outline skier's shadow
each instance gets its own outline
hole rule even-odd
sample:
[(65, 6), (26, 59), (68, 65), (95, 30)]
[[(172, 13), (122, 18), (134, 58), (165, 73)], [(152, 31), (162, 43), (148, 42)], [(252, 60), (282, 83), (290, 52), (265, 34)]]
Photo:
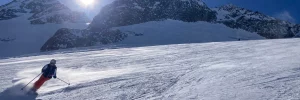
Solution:
[(8, 88), (2, 92), (0, 94), (0, 99), (3, 100), (35, 100), (37, 96), (38, 95), (30, 95), (26, 94), (26, 92), (21, 90), (21, 88), (25, 85), (15, 85), (15, 86)]

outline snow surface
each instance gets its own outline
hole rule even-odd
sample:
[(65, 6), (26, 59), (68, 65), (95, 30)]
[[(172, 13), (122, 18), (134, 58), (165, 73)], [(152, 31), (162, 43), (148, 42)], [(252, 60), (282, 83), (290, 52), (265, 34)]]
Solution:
[(195, 1), (196, 2), (200, 5), (202, 6), (205, 5), (203, 1), (201, 0), (180, 0), (182, 1), (189, 2), (189, 4), (192, 4), (191, 1)]
[(169, 20), (159, 21), (154, 21), (138, 24), (112, 28), (114, 29), (118, 29), (125, 33), (132, 32), (139, 34), (144, 34), (140, 36), (130, 36), (123, 41), (122, 41), (116, 44), (129, 45), (143, 45), (141, 46), (150, 45), (160, 45), (168, 44), (191, 43), (213, 42), (228, 41), (235, 41), (239, 39), (244, 40), (249, 40), (264, 39), (266, 38), (262, 37), (256, 33), (253, 33), (249, 32), (239, 29), (233, 29), (226, 26), (222, 24), (217, 24), (206, 22), (201, 21), (192, 23), (175, 20), (167, 19)]
[[(217, 24), (205, 22), (200, 21), (192, 23), (175, 20), (168, 19), (163, 21), (154, 21), (138, 24), (120, 27), (116, 27), (112, 29), (118, 29), (126, 33), (132, 33), (143, 34), (138, 36), (132, 34), (127, 38), (125, 40), (115, 44), (116, 45), (140, 46), (161, 45), (169, 44), (190, 43), (214, 42), (227, 41), (235, 41), (239, 39), (246, 40), (265, 39), (256, 33), (249, 32), (239, 29), (233, 29), (226, 26), (222, 24)], [(83, 29), (87, 27), (86, 23), (74, 23), (52, 24), (36, 25), (32, 25), (25, 19), (29, 16), (24, 16), (16, 18), (6, 21), (1, 21), (0, 23), (3, 27), (0, 28), (4, 30), (0, 35), (0, 39), (11, 39), (14, 41), (4, 42), (0, 42), (0, 46), (4, 48), (0, 50), (0, 57), (5, 57), (18, 56), (33, 53), (37, 53), (45, 42), (52, 36), (54, 35), (56, 31), (60, 28), (72, 28)], [(74, 35), (81, 37), (82, 34), (79, 34), (79, 32), (73, 31)], [(61, 45), (63, 47), (67, 45)]]
[(27, 20), (30, 16), (29, 14), (24, 14), (23, 16), (15, 18), (8, 20), (4, 20), (0, 21), (0, 31), (1, 29), (0, 35), (0, 39), (2, 38), (7, 39), (5, 38), (14, 39), (13, 41), (4, 42), (0, 41), (0, 48), (1, 46), (0, 53), (0, 57), (18, 56), (20, 55), (39, 52), (42, 46), (50, 37), (54, 35), (57, 30), (61, 28), (70, 28), (83, 29), (87, 27), (86, 23), (71, 23), (53, 24), (33, 25)]
[[(226, 5), (218, 8), (211, 8), (212, 10), (217, 12), (217, 21), (234, 20), (236, 20), (240, 18), (240, 17), (244, 17), (248, 19), (252, 19), (265, 20), (269, 20), (267, 21), (273, 20), (277, 20), (274, 18), (269, 16), (265, 16), (261, 14), (257, 13), (253, 11), (250, 11), (246, 9), (235, 6), (236, 5), (228, 4), (230, 5)], [(232, 15), (237, 15), (234, 17), (229, 17)], [(229, 9), (231, 10), (228, 10)]]
[(71, 83), (70, 87), (58, 80), (54, 79), (50, 80), (40, 89), (38, 99), (67, 100), (93, 100), (97, 99), (104, 100), (130, 100), (134, 99), (141, 100), (158, 100), (162, 99), (167, 100), (184, 100), (188, 99), (203, 100), (300, 100), (300, 64), (299, 39), (280, 39), (278, 40), (261, 40), (233, 42), (219, 42), (207, 43), (166, 45), (145, 47), (113, 49), (85, 51), (80, 52), (76, 51), (71, 51), (67, 53), (58, 52), (45, 55), (41, 55), (25, 57), (5, 59), (0, 60), (0, 98), (4, 98), (28, 100), (35, 97), (24, 98), (21, 91), (17, 91), (20, 87), (21, 83), (26, 83), (39, 74), (43, 65), (48, 63), (53, 58), (57, 59), (58, 73), (58, 77)]

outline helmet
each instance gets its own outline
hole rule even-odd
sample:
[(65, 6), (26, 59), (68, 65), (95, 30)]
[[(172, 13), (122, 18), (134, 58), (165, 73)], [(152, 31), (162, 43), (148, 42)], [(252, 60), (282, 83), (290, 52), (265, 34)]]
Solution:
[(56, 64), (56, 60), (54, 59), (53, 58), (50, 62), (50, 64)]

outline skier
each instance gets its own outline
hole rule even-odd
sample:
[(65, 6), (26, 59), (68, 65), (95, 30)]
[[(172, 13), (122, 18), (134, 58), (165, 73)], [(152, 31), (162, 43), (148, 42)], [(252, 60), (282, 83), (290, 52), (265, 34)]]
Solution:
[(42, 74), (39, 79), (40, 80), (37, 80), (34, 84), (34, 85), (31, 90), (33, 90), (31, 91), (35, 94), (37, 94), (37, 91), (44, 83), (45, 82), (49, 80), (53, 77), (55, 80), (56, 78), (56, 72), (57, 68), (55, 64), (56, 64), (56, 60), (54, 59), (52, 59), (49, 64), (45, 65), (42, 69)]

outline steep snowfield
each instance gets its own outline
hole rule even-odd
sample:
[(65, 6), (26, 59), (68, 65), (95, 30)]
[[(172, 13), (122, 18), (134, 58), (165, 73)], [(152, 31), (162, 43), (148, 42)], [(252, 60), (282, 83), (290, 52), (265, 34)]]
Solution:
[(211, 42), (231, 41), (244, 40), (250, 40), (265, 39), (264, 37), (260, 36), (256, 33), (249, 32), (239, 29), (233, 29), (226, 26), (222, 24), (212, 23), (202, 21), (194, 22), (185, 22), (177, 20), (167, 19), (165, 20), (155, 21), (151, 21), (143, 23), (131, 25), (116, 27), (109, 28), (110, 31), (104, 32), (94, 32), (87, 30), (81, 30), (63, 29), (58, 31), (45, 43), (41, 49), (41, 51), (46, 51), (62, 49), (78, 47), (82, 47), (100, 45), (105, 45), (109, 44), (127, 46), (136, 46), (134, 47), (143, 46), (163, 45), (172, 44), (196, 43)]
[(73, 11), (57, 0), (11, 0), (11, 2), (0, 6), (0, 48), (1, 46), (0, 53), (0, 58), (5, 57), (19, 56), (20, 55), (39, 52), (42, 46), (58, 29), (63, 28), (70, 28), (83, 29), (87, 28), (86, 22), (91, 22), (87, 16), (82, 12)]
[(75, 51), (67, 53), (50, 53), (47, 55), (5, 59), (0, 60), (0, 98), (27, 99), (29, 100), (36, 97), (25, 97), (20, 95), (20, 83), (25, 83), (29, 81), (37, 75), (44, 64), (48, 63), (50, 59), (54, 58), (58, 60), (58, 77), (71, 83), (70, 87), (58, 80), (53, 79), (40, 89), (40, 94), (37, 98), (46, 100), (50, 99), (55, 100), (93, 100), (97, 99), (104, 100), (133, 100), (131, 99), (146, 100), (160, 99), (169, 100), (184, 100), (188, 99), (203, 100), (296, 100), (300, 99), (300, 54), (299, 50), (300, 48), (299, 39), (283, 39), (281, 40), (262, 40), (250, 41), (213, 43), (195, 44), (184, 44), (168, 45), (145, 47), (112, 49), (77, 52)]
[(125, 33), (130, 33), (133, 32), (137, 34), (144, 34), (140, 36), (131, 36), (131, 34), (129, 34), (129, 37), (123, 41), (117, 44), (134, 45), (160, 45), (167, 44), (190, 43), (195, 43), (210, 42), (231, 41), (235, 41), (239, 39), (244, 40), (248, 40), (265, 39), (256, 33), (253, 33), (249, 32), (239, 29), (233, 29), (226, 26), (222, 24), (215, 24), (207, 22), (200, 21), (196, 22), (186, 22), (175, 20), (167, 19), (169, 20), (159, 21), (154, 21), (138, 24), (126, 26), (118, 27), (117, 27), (113, 29), (118, 29)]
[(87, 27), (86, 23), (73, 23), (53, 24), (34, 25), (30, 24), (30, 22), (26, 19), (30, 16), (28, 15), (23, 15), (23, 16), (16, 18), (8, 20), (4, 20), (0, 21), (1, 30), (0, 37), (6, 39), (6, 38), (13, 39), (12, 41), (8, 41), (6, 42), (0, 41), (0, 48), (1, 46), (0, 53), (0, 57), (17, 56), (30, 53), (34, 53), (39, 52), (39, 51), (42, 46), (58, 29), (63, 28), (72, 28), (83, 29)]

